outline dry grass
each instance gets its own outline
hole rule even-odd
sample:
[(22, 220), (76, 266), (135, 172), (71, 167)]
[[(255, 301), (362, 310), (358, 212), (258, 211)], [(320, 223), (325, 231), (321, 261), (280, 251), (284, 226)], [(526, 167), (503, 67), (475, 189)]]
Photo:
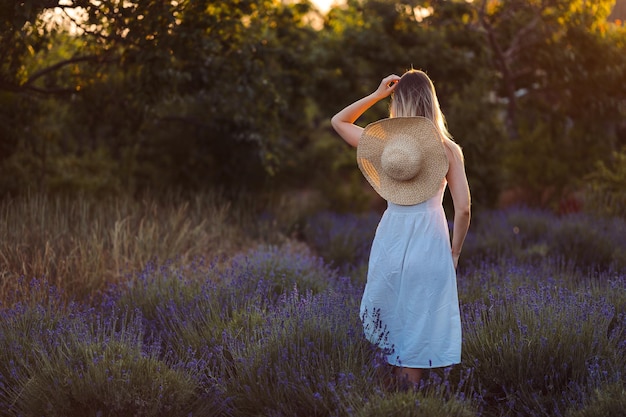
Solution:
[(255, 226), (250, 217), (219, 196), (206, 194), (190, 199), (172, 198), (166, 201), (158, 201), (153, 198), (137, 199), (121, 197), (95, 201), (91, 199), (51, 197), (31, 195), (0, 201), (0, 301), (9, 299), (19, 279), (45, 279), (72, 297), (83, 298), (96, 293), (109, 283), (115, 282), (121, 277), (155, 259), (161, 261), (174, 259), (178, 262), (187, 262), (199, 256), (210, 258), (234, 252), (250, 244), (251, 235), (248, 229)]

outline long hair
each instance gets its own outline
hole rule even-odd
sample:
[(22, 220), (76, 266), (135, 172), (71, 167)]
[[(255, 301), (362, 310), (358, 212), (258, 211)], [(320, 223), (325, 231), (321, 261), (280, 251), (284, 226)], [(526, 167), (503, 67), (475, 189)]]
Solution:
[(441, 111), (433, 83), (430, 79), (423, 71), (412, 69), (404, 73), (393, 93), (390, 105), (390, 117), (405, 117), (420, 116), (425, 117), (431, 120), (439, 130), (442, 135), (447, 138), (452, 139), (452, 137), (448, 131), (446, 125), (445, 117)]

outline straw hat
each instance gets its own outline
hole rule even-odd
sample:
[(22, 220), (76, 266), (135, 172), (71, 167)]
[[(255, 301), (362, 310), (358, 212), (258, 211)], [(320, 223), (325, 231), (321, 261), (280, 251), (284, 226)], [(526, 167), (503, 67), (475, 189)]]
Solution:
[(448, 170), (448, 161), (441, 136), (432, 121), (423, 117), (397, 117), (380, 120), (366, 126), (361, 136), (357, 149), (357, 160), (359, 168), (377, 193), (390, 202), (401, 205), (413, 205), (426, 201), (437, 193)]

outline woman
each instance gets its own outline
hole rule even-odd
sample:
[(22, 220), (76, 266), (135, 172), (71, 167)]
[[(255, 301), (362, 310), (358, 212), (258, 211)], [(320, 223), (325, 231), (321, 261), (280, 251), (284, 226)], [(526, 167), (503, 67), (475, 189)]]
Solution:
[[(417, 385), (425, 369), (449, 366), (461, 362), (461, 329), (456, 280), (456, 268), (470, 221), (470, 195), (461, 148), (453, 141), (447, 130), (433, 84), (424, 72), (410, 69), (402, 77), (391, 75), (383, 79), (376, 91), (341, 110), (331, 120), (335, 130), (347, 143), (357, 148), (357, 159), (360, 169), (373, 187), (388, 203), (377, 229), (370, 255), (367, 280), (361, 304), (360, 313), (367, 338), (383, 350), (395, 376)], [(390, 117), (361, 128), (354, 123), (370, 106), (391, 95)], [(454, 208), (454, 223), (451, 242), (442, 202), (446, 185), (450, 191)]]

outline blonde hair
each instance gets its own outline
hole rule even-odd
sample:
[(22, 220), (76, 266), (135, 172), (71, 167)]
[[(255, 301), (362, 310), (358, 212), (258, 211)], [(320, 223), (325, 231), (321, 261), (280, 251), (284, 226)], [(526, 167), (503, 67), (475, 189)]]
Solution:
[(392, 99), (390, 105), (390, 117), (405, 117), (420, 116), (425, 117), (431, 120), (445, 138), (452, 139), (451, 135), (447, 130), (445, 118), (440, 108), (433, 83), (427, 75), (423, 71), (412, 69), (403, 74), (392, 95)]

